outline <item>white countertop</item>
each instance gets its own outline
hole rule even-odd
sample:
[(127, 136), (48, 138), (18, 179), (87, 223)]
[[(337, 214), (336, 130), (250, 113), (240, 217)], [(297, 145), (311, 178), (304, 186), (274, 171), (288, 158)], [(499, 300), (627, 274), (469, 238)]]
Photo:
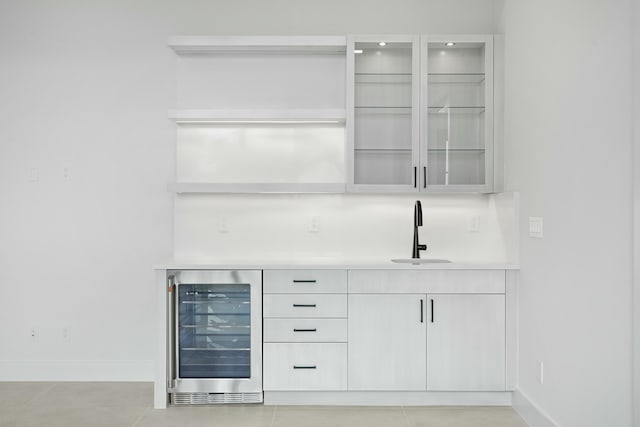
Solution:
[(439, 262), (418, 264), (393, 262), (389, 259), (353, 259), (352, 260), (325, 258), (281, 260), (258, 259), (254, 260), (231, 260), (197, 259), (173, 260), (154, 266), (154, 269), (163, 270), (216, 269), (240, 270), (245, 269), (260, 269), (264, 270), (287, 269), (372, 269), (407, 270), (415, 269), (434, 270), (515, 270), (519, 269), (519, 265), (507, 263), (493, 262), (451, 262), (445, 263)]

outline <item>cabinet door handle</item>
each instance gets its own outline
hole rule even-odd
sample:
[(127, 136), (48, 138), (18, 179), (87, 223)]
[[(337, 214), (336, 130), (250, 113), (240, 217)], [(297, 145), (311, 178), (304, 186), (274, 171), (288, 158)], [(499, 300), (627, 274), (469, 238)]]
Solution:
[(426, 166), (424, 166), (423, 169), (423, 188), (427, 189), (427, 183)]
[(293, 283), (316, 283), (316, 280), (314, 279), (293, 279)]
[(317, 330), (316, 328), (310, 329), (300, 329), (294, 328), (293, 331), (296, 332), (317, 332)]
[(414, 166), (414, 177), (413, 184), (414, 188), (417, 188), (417, 168), (418, 167)]
[(315, 365), (295, 365), (294, 364), (293, 369), (317, 369), (317, 366)]
[(424, 323), (424, 305), (424, 301), (422, 298), (420, 301), (420, 322), (423, 323)]
[(431, 317), (431, 323), (434, 323), (434, 300), (432, 299), (430, 299)]
[(308, 307), (315, 308), (316, 306), (316, 304), (293, 304), (293, 307)]

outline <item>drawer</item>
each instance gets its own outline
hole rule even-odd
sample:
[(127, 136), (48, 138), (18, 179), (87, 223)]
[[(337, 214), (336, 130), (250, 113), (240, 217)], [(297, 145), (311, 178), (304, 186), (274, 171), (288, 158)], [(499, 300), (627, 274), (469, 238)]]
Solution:
[(263, 275), (263, 288), (265, 293), (347, 293), (347, 270), (264, 270)]
[(271, 317), (282, 318), (347, 318), (347, 294), (263, 294), (263, 314), (265, 318)]
[(263, 337), (265, 342), (347, 342), (347, 319), (264, 319)]
[(505, 293), (505, 270), (350, 270), (349, 275), (349, 293), (481, 293), (494, 293), (498, 294)]
[(273, 344), (264, 344), (263, 359), (264, 363), (263, 382), (265, 391), (347, 390), (347, 344), (338, 343), (332, 344), (317, 343)]

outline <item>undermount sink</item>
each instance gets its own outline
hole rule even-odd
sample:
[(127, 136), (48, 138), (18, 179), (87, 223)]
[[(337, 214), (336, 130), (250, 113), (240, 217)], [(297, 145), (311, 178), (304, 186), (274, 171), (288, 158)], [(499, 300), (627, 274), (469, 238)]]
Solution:
[(449, 263), (452, 261), (443, 259), (423, 258), (409, 258), (407, 259), (393, 259), (390, 261), (397, 263), (407, 263), (416, 264), (437, 263)]

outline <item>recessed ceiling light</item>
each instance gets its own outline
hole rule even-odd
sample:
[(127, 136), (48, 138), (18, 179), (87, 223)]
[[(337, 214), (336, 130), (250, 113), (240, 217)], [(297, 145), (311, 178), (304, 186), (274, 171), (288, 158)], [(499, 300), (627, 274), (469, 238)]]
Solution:
[(356, 54), (362, 54), (363, 52), (363, 50), (361, 49), (355, 49), (354, 52)]
[(386, 46), (387, 43), (382, 41), (382, 42), (377, 43), (380, 45), (378, 46)]
[(451, 47), (455, 45), (455, 43), (453, 42), (447, 42), (444, 44), (448, 47)]

